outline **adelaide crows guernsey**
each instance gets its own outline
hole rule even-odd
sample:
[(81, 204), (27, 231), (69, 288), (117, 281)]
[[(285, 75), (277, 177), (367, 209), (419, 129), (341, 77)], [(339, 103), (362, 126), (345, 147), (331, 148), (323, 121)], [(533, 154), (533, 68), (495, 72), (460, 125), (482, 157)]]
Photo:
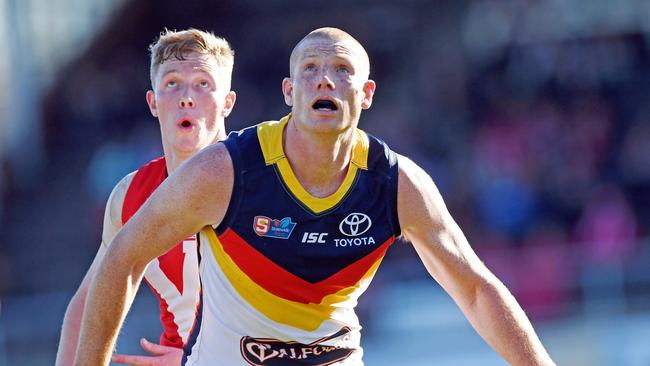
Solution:
[[(186, 343), (195, 320), (198, 306), (200, 289), (196, 237), (189, 237), (159, 257), (153, 260), (148, 264), (144, 274), (144, 279), (158, 298), (160, 311), (160, 318), (163, 329), (159, 344), (180, 348)], [(130, 183), (125, 196), (122, 208), (122, 223), (124, 224), (133, 216), (152, 193), (164, 180), (167, 176), (166, 161), (163, 156), (140, 167)]]
[(203, 290), (202, 311), (186, 348), (185, 365), (361, 365), (360, 326), (354, 310), (358, 298), (367, 288), (388, 248), (400, 232), (396, 211), (397, 189), (397, 157), (384, 143), (357, 129), (351, 160), (346, 177), (338, 190), (327, 198), (312, 197), (298, 182), (283, 151), (282, 136), (290, 116), (278, 121), (271, 121), (231, 134), (225, 142), (234, 166), (234, 187), (229, 207), (221, 224), (217, 228), (207, 227), (199, 235), (201, 261), (200, 268)]

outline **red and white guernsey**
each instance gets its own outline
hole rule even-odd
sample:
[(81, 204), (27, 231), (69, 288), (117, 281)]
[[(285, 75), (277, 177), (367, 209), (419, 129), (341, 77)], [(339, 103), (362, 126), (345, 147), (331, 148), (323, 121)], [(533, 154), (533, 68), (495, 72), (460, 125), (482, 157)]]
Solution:
[[(163, 333), (160, 338), (160, 344), (180, 348), (186, 343), (195, 319), (200, 297), (200, 284), (198, 270), (198, 259), (196, 238), (192, 236), (180, 243), (164, 254), (149, 263), (143, 277), (159, 299), (160, 305), (160, 317), (163, 328)], [(129, 186), (125, 196), (122, 211), (122, 224), (126, 223), (167, 176), (167, 172), (165, 158), (161, 157), (142, 166), (135, 174)]]

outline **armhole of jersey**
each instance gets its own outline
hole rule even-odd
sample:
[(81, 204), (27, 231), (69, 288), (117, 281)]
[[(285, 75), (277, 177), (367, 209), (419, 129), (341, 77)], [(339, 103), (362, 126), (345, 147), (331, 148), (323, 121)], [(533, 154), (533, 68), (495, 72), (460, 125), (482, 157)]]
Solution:
[(127, 184), (126, 189), (123, 190), (122, 199), (121, 205), (119, 209), (120, 219), (122, 226), (127, 222), (130, 217), (131, 216), (127, 217), (127, 212), (128, 208), (125, 204), (127, 203), (127, 198), (131, 198), (133, 194), (134, 181), (140, 170), (137, 170), (126, 176), (129, 177), (124, 179), (127, 180), (128, 178), (128, 184), (125, 182), (123, 183)]
[(123, 225), (135, 214), (149, 197), (165, 179), (167, 175), (165, 157), (160, 157), (149, 162), (140, 167), (132, 176), (127, 189), (124, 195), (123, 204), (121, 212), (121, 220)]
[[(106, 243), (105, 236), (106, 232), (107, 218), (114, 227), (116, 223), (119, 225), (113, 234), (113, 236), (124, 226), (123, 215), (124, 204), (128, 190), (129, 190), (136, 172), (131, 172), (120, 180), (111, 192), (106, 204), (102, 226), (101, 243), (107, 249), (110, 241)], [(119, 207), (113, 207), (119, 199), (120, 202)]]
[(391, 150), (388, 149), (389, 176), (388, 183), (388, 198), (391, 218), (390, 220), (394, 235), (397, 239), (401, 234), (401, 228), (399, 222), (397, 203), (398, 191), (398, 184), (399, 170), (397, 154)]
[(243, 172), (242, 165), (243, 163), (239, 148), (237, 144), (237, 138), (228, 138), (223, 142), (229, 152), (233, 166), (233, 184), (231, 196), (226, 213), (220, 224), (216, 228), (217, 235), (219, 235), (232, 225), (232, 222), (236, 216), (239, 206), (243, 189), (243, 178), (242, 176)]
[(195, 234), (196, 238), (197, 246), (196, 251), (197, 249), (197, 257), (199, 269), (200, 271), (201, 259), (201, 237), (200, 232)]
[(387, 196), (386, 198), (389, 211), (389, 221), (394, 236), (398, 238), (401, 234), (401, 228), (399, 224), (397, 205), (398, 179), (399, 174), (397, 154), (389, 148), (387, 144), (382, 140), (368, 134), (370, 144), (369, 151), (368, 164), (369, 168), (375, 171), (383, 182), (387, 185)]

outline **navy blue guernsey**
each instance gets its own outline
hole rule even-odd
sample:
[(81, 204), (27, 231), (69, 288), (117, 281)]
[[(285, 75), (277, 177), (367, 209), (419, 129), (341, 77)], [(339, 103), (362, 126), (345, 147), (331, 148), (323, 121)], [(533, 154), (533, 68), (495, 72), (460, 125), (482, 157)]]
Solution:
[[(343, 182), (337, 192), (325, 198), (315, 198), (304, 190), (293, 173), (282, 147), (282, 134), (290, 116), (278, 121), (267, 122), (231, 134), (224, 142), (232, 159), (234, 170), (234, 185), (230, 203), (224, 218), (211, 236), (210, 243), (214, 256), (228, 281), (244, 300), (274, 321), (307, 330), (317, 327), (331, 315), (333, 302), (358, 297), (361, 281), (372, 278), (389, 246), (400, 233), (397, 215), (397, 157), (384, 142), (357, 129), (350, 165)], [(287, 303), (293, 313), (290, 319), (279, 314)]]

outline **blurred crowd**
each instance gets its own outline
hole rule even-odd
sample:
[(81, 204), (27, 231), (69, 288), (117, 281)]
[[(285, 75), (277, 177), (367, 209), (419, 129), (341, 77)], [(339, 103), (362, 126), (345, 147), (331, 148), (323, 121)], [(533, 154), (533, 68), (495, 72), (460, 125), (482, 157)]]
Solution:
[(648, 111), (648, 41), (640, 34), (621, 35), (508, 46), (495, 58), (484, 64), (470, 69), (462, 86), (462, 98), (445, 100), (453, 106), (449, 110), (470, 110), (454, 117), (453, 134), (446, 129), (436, 130), (436, 120), (430, 121), (429, 132), (421, 131), (415, 134), (438, 144), (464, 149), (455, 157), (442, 158), (433, 174), (442, 178), (451, 208), (477, 250), (511, 286), (526, 308), (536, 315), (555, 315), (570, 311), (567, 307), (589, 299), (591, 286), (615, 286), (610, 291), (625, 290), (624, 277), (618, 284), (611, 282), (625, 275), (626, 268), (644, 265), (634, 262), (636, 256), (648, 247), (640, 242), (648, 233), (650, 201), (650, 165), (646, 159), (650, 150), (650, 123)]
[[(190, 5), (191, 19), (182, 14), (165, 15), (166, 0), (154, 5), (133, 1), (122, 10), (86, 53), (62, 71), (43, 104), (45, 142), (48, 159), (41, 188), (65, 198), (71, 189), (82, 208), (68, 211), (69, 201), (47, 203), (55, 208), (50, 230), (81, 221), (89, 223), (82, 235), (60, 234), (68, 251), (79, 255), (58, 256), (53, 268), (67, 268), (71, 282), (49, 284), (53, 288), (74, 288), (99, 240), (103, 207), (113, 185), (125, 174), (161, 153), (156, 121), (149, 114), (144, 97), (149, 84), (147, 45), (165, 25), (175, 29), (191, 26), (212, 30), (230, 40), (236, 51), (233, 88), (239, 94), (234, 113), (226, 122), (230, 131), (270, 119), (279, 119), (289, 111), (281, 99), (280, 82), (287, 72), (290, 49), (306, 31), (325, 24), (339, 26), (358, 37), (368, 50), (378, 88), (374, 106), (362, 116), (361, 127), (387, 141), (397, 151), (413, 158), (432, 175), (449, 208), (479, 255), (510, 287), (527, 311), (538, 318), (566, 315), (598, 301), (600, 289), (632, 297), (650, 282), (636, 282), (635, 271), (648, 259), (650, 214), (650, 109), (650, 34), (636, 31), (551, 38), (527, 42), (504, 38), (502, 43), (486, 46), (473, 30), (471, 1), (444, 5), (413, 1), (420, 7), (395, 9), (394, 4), (352, 8), (357, 20), (311, 13), (307, 6), (294, 9), (292, 27), (283, 27), (284, 8), (279, 6), (252, 13), (247, 2), (215, 11), (212, 5)], [(414, 253), (398, 245), (388, 257), (386, 266), (417, 262)], [(8, 181), (3, 188), (8, 208), (26, 204), (14, 197), (21, 187)], [(150, 23), (128, 21), (132, 15), (153, 12)], [(503, 11), (503, 15), (513, 22), (519, 13)], [(482, 6), (510, 2), (474, 2)], [(10, 161), (0, 167), (11, 171)], [(5, 292), (18, 291), (5, 284)]]

